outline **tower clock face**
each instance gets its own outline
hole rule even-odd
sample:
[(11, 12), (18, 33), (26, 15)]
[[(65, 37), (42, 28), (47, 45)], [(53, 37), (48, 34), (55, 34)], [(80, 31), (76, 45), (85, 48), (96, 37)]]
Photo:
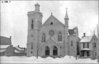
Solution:
[(54, 30), (49, 30), (49, 35), (52, 36), (54, 35)]

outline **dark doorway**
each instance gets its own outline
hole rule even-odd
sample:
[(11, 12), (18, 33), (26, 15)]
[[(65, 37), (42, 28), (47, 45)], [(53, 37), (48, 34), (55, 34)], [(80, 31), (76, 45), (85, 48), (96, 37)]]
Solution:
[(58, 55), (58, 50), (56, 46), (54, 46), (53, 49), (53, 55), (56, 56)]
[(45, 55), (48, 56), (50, 55), (50, 49), (47, 45), (45, 48)]
[(84, 50), (82, 51), (81, 52), (81, 56), (84, 57), (89, 57), (90, 55), (90, 51)]
[(89, 58), (90, 54), (89, 51), (87, 51), (87, 55)]
[(81, 57), (84, 57), (84, 51), (81, 51)]

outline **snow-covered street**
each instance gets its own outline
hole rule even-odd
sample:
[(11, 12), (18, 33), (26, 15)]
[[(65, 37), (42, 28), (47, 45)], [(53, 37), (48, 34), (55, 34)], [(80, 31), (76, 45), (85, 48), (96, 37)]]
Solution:
[(77, 61), (74, 57), (66, 56), (62, 58), (54, 58), (54, 59), (50, 57), (44, 58), (38, 57), (38, 59), (35, 57), (23, 57), (25, 56), (19, 57), (8, 57), (2, 56), (1, 58), (0, 56), (1, 60), (1, 63), (97, 63), (97, 60), (85, 59), (77, 59)]

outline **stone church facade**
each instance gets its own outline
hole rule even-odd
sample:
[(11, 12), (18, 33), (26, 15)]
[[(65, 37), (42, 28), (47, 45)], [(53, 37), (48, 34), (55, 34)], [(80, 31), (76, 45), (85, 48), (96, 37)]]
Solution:
[(78, 29), (73, 29), (69, 30), (68, 28), (69, 26), (68, 27), (69, 18), (66, 10), (66, 14), (64, 18), (65, 24), (61, 23), (52, 13), (47, 20), (46, 20), (44, 24), (42, 24), (42, 21), (43, 15), (40, 11), (40, 6), (37, 2), (37, 4), (35, 4), (35, 10), (33, 11), (28, 12), (28, 28), (27, 43), (27, 56), (33, 56), (48, 57), (46, 56), (55, 57), (65, 57), (63, 56), (68, 55), (77, 56), (77, 41), (79, 40), (78, 35)]

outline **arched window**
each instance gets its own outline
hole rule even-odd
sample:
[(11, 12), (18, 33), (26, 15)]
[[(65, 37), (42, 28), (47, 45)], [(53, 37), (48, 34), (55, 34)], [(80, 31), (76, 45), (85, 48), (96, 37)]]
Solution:
[(58, 48), (55, 46), (53, 46), (53, 55), (58, 55)]
[(73, 46), (73, 41), (71, 41), (71, 46)]
[(33, 49), (33, 42), (31, 42), (31, 49)]
[(50, 49), (47, 45), (45, 48), (45, 55), (48, 56), (50, 55)]
[(32, 19), (31, 28), (32, 30), (34, 27), (33, 23), (34, 23)]
[(45, 42), (46, 40), (46, 36), (44, 32), (42, 35), (42, 42)]
[(62, 41), (62, 34), (63, 33), (59, 32), (58, 37), (58, 41)]

